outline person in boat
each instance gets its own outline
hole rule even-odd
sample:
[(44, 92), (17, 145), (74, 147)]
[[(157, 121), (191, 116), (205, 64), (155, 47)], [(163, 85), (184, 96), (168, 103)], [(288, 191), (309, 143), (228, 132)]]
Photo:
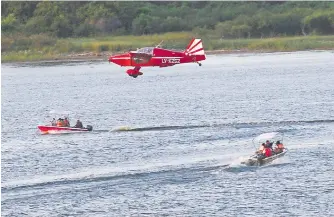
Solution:
[(283, 152), (284, 147), (282, 143), (279, 141), (277, 141), (276, 144), (275, 151), (274, 149), (275, 153), (279, 153)]
[(267, 139), (265, 146), (266, 144), (266, 147), (270, 148), (273, 152), (273, 146), (272, 148), (273, 144), (273, 143), (268, 140)]
[(63, 127), (64, 125), (63, 121), (60, 117), (57, 121), (57, 122), (56, 126), (59, 127)]
[(264, 143), (262, 143), (262, 148), (263, 146), (262, 152), (257, 151), (258, 156), (259, 157), (257, 158), (261, 160), (266, 158), (272, 156), (272, 149), (269, 147)]
[(56, 120), (55, 119), (54, 117), (51, 122), (52, 127), (53, 126), (56, 126), (57, 124)]
[(266, 140), (266, 145), (265, 143), (266, 147), (270, 147), (270, 141), (268, 140)]
[(64, 122), (64, 126), (66, 127), (70, 127), (70, 124), (67, 118), (68, 117), (65, 117)]
[(81, 121), (79, 120), (77, 120), (76, 125), (73, 127), (78, 128), (83, 128), (83, 125)]
[(265, 143), (262, 143), (258, 150), (257, 152), (256, 150), (256, 154), (262, 154), (265, 148)]
[(263, 151), (264, 158), (266, 158), (272, 156), (272, 149), (269, 147), (265, 147), (265, 149)]

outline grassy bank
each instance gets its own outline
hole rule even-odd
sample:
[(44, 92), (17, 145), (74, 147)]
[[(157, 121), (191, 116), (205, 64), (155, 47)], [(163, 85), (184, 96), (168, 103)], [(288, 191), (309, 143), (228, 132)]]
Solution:
[(112, 54), (147, 46), (155, 46), (164, 39), (163, 47), (173, 49), (184, 49), (192, 37), (199, 37), (203, 39), (204, 46), (206, 51), (223, 50), (226, 52), (238, 50), (253, 52), (297, 51), (305, 50), (326, 49), (334, 49), (334, 35), (330, 36), (311, 36), (285, 37), (258, 39), (222, 39), (212, 36), (195, 36), (194, 34), (185, 32), (179, 33), (169, 33), (158, 35), (134, 36), (115, 36), (92, 38), (76, 38), (60, 39), (54, 38), (44, 35), (37, 35), (28, 37), (19, 35), (10, 37), (2, 36), (1, 44), (2, 46), (2, 62), (33, 61), (59, 59), (68, 59), (83, 58), (87, 59), (104, 58)]

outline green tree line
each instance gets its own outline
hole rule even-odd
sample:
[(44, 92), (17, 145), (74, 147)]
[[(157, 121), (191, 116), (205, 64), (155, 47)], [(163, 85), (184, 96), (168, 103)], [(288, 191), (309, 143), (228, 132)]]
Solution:
[(25, 35), (45, 34), (61, 38), (74, 37), (83, 37), (113, 35), (126, 35), (130, 34), (137, 35), (185, 31), (209, 32), (223, 38), (250, 38), (301, 35), (317, 34), (326, 35), (334, 33), (334, 2), (230, 2), (199, 1), (193, 2), (165, 2), (161, 1), (153, 2), (120, 2), (116, 1), (106, 2), (75, 2), (44, 1), (38, 2), (25, 1), (20, 2), (2, 1), (1, 29), (3, 35), (13, 35), (19, 33)]

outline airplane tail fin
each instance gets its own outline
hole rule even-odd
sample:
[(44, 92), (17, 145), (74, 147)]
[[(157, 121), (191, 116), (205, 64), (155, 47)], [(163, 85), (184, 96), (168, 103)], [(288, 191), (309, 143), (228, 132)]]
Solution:
[(188, 45), (185, 51), (184, 52), (185, 54), (196, 55), (205, 55), (204, 49), (203, 47), (202, 40), (200, 39), (192, 39)]

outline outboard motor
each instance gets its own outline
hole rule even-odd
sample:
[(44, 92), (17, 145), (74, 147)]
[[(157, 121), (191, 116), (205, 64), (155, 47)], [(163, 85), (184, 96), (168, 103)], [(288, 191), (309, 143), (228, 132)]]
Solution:
[(87, 131), (92, 131), (93, 127), (91, 125), (87, 125), (87, 127), (85, 127), (89, 130)]

